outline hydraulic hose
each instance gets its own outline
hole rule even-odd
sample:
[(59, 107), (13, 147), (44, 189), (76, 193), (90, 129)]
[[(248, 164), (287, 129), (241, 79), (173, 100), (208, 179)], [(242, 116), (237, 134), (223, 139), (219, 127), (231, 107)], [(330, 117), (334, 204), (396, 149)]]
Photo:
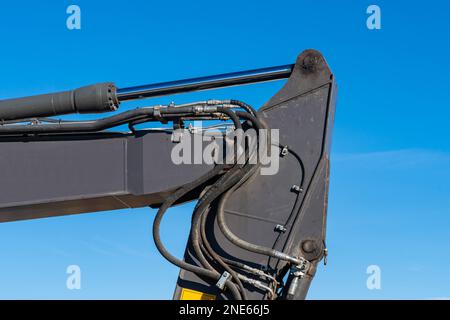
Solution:
[(113, 116), (91, 121), (65, 121), (33, 125), (26, 125), (20, 124), (14, 125), (0, 125), (0, 134), (11, 134), (44, 133), (54, 133), (77, 132), (95, 132), (111, 128), (135, 120), (153, 117), (154, 109), (152, 108), (143, 108), (127, 111)]
[[(198, 275), (210, 278), (216, 281), (218, 281), (221, 275), (218, 273), (188, 263), (174, 256), (166, 249), (161, 240), (160, 231), (160, 225), (163, 217), (168, 208), (172, 206), (177, 200), (187, 193), (208, 181), (219, 174), (223, 170), (223, 166), (216, 166), (213, 170), (191, 183), (179, 189), (167, 198), (167, 199), (160, 207), (153, 223), (153, 238), (158, 251), (169, 261), (178, 267), (194, 273)], [(236, 300), (240, 300), (241, 296), (235, 285), (228, 280), (225, 284), (228, 289), (229, 289)]]
[[(215, 270), (212, 266), (207, 260), (202, 251), (200, 246), (199, 223), (200, 218), (203, 213), (208, 207), (215, 197), (217, 197), (227, 189), (222, 189), (226, 186), (220, 183), (224, 178), (222, 177), (227, 177), (233, 173), (234, 166), (230, 171), (226, 172), (200, 199), (197, 204), (196, 208), (194, 210), (194, 214), (192, 220), (191, 230), (190, 237), (191, 243), (197, 258), (202, 266), (210, 270)], [(222, 108), (218, 108), (218, 111), (222, 112), (230, 117), (234, 124), (236, 129), (240, 129), (242, 128), (238, 118), (234, 112), (228, 109)], [(207, 201), (204, 199), (210, 199), (210, 195), (214, 195), (212, 199)], [(215, 193), (210, 192), (213, 189)], [(221, 187), (217, 188), (218, 184)]]
[(208, 240), (206, 235), (206, 231), (204, 227), (206, 224), (206, 218), (208, 214), (209, 210), (206, 210), (203, 214), (201, 218), (201, 228), (200, 226), (201, 231), (200, 246), (203, 250), (204, 247), (206, 252), (210, 256), (211, 260), (216, 261), (225, 271), (229, 272), (239, 288), (241, 292), (242, 298), (243, 300), (247, 300), (247, 295), (244, 288), (242, 283), (237, 273), (230, 267), (224, 261), (221, 256), (216, 253), (211, 246)]
[[(300, 197), (301, 192), (300, 194), (299, 192), (295, 200), (294, 205), (287, 219), (283, 225), (288, 229), (290, 228), (290, 225), (295, 214), (299, 209), (301, 204)], [(300, 156), (293, 150), (289, 148), (288, 151), (290, 155), (291, 153), (298, 162), (301, 169), (302, 174), (301, 179), (299, 185), (299, 187), (301, 191), (302, 192), (304, 184), (305, 172), (304, 165), (302, 160)], [(273, 248), (275, 248), (278, 244), (279, 243), (281, 234), (275, 239), (274, 245), (273, 243)], [(281, 149), (284, 147), (278, 144), (276, 146), (280, 148)]]
[[(223, 170), (223, 166), (216, 166), (212, 172), (195, 181), (191, 184), (178, 190), (165, 201), (158, 211), (153, 226), (153, 235), (156, 246), (162, 255), (168, 260), (179, 267), (197, 274), (201, 276), (209, 277), (218, 280), (221, 276), (207, 261), (202, 254), (201, 249), (195, 250), (202, 265), (208, 269), (189, 264), (171, 255), (163, 245), (160, 238), (159, 228), (163, 216), (166, 210), (176, 202), (176, 200), (183, 196), (183, 195), (199, 186), (218, 174), (219, 172)], [(226, 115), (233, 121), (236, 128), (242, 127), (236, 114), (227, 108), (218, 107), (216, 112), (220, 112)], [(236, 299), (241, 299), (242, 297), (237, 289), (231, 281), (227, 281), (226, 284)], [(198, 239), (196, 242), (191, 240), (195, 249), (199, 244)], [(191, 229), (197, 228), (193, 225)]]
[[(282, 252), (269, 248), (251, 243), (244, 240), (236, 236), (229, 228), (225, 221), (224, 214), (224, 208), (227, 201), (233, 192), (239, 187), (240, 187), (241, 183), (237, 183), (226, 192), (225, 192), (220, 201), (218, 205), (217, 212), (217, 221), (220, 229), (229, 241), (238, 246), (246, 250), (257, 253), (269, 256), (290, 262), (296, 265), (302, 264), (303, 261)], [(256, 170), (259, 166), (254, 166), (248, 170), (244, 177), (241, 181), (244, 182), (251, 176), (253, 175)]]
[[(242, 283), (237, 275), (221, 258), (211, 247), (206, 237), (206, 232), (204, 227), (205, 223), (204, 222), (208, 213), (209, 206), (213, 201), (234, 184), (238, 182), (242, 177), (241, 166), (235, 165), (232, 169), (219, 179), (202, 197), (197, 204), (192, 221), (191, 234), (191, 243), (197, 257), (203, 266), (212, 269), (212, 267), (207, 260), (202, 249), (202, 242), (211, 257), (230, 273), (241, 289), (242, 292), (245, 292)], [(255, 117), (250, 114), (238, 111), (235, 113), (241, 118), (248, 120), (250, 120), (257, 129), (262, 128), (259, 122)], [(241, 129), (240, 125), (235, 128), (237, 129)], [(251, 107), (247, 108), (251, 111)]]
[[(232, 186), (229, 190), (225, 192), (219, 202), (217, 210), (217, 221), (220, 229), (229, 241), (238, 246), (246, 250), (276, 258), (290, 262), (297, 265), (304, 263), (301, 259), (298, 259), (282, 252), (278, 251), (274, 249), (250, 243), (236, 236), (230, 229), (226, 223), (224, 215), (224, 211), (225, 205), (232, 193), (236, 190), (256, 172), (260, 166), (259, 162), (257, 165), (251, 166), (247, 165), (244, 169), (246, 171), (243, 175), (242, 179), (237, 183)], [(241, 116), (241, 114), (237, 112), (238, 115)]]
[(258, 115), (255, 109), (248, 104), (239, 100), (233, 100), (233, 99), (228, 102), (232, 105), (235, 105), (240, 107), (245, 110), (257, 119)]

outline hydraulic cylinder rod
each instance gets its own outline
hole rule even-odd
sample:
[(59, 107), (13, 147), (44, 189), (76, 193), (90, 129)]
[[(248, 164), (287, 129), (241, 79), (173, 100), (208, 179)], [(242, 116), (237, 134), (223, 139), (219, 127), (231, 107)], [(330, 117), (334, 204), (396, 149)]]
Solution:
[(288, 78), (291, 75), (294, 65), (287, 65), (236, 72), (181, 80), (158, 83), (118, 89), (117, 92), (119, 101), (134, 100), (173, 94), (227, 87), (232, 86), (277, 80)]

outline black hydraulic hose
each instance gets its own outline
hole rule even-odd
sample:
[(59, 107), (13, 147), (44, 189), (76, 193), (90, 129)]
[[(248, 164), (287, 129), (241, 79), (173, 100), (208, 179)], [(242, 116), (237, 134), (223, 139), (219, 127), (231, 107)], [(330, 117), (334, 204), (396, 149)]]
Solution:
[[(209, 194), (202, 197), (201, 201), (199, 201), (192, 220), (191, 233), (191, 242), (197, 257), (201, 256), (205, 259), (202, 253), (202, 244), (205, 246), (209, 254), (222, 266), (226, 265), (218, 254), (214, 252), (206, 237), (206, 232), (204, 227), (204, 223), (210, 204), (228, 189), (238, 183), (242, 178), (245, 173), (242, 169), (240, 165), (237, 165), (221, 177), (219, 179), (209, 190)], [(239, 277), (235, 271), (228, 267), (226, 270), (230, 273), (241, 289), (242, 292), (246, 292), (240, 281), (238, 283)]]
[(253, 107), (246, 103), (239, 100), (232, 100), (234, 99), (230, 100), (230, 104), (239, 106), (240, 107), (245, 110), (252, 115), (257, 118), (258, 116), (257, 112), (256, 111)]
[[(191, 234), (191, 242), (198, 259), (205, 267), (212, 268), (201, 251), (200, 240), (200, 235), (199, 231), (200, 227), (200, 218), (204, 212), (214, 200), (234, 184), (238, 182), (240, 178), (239, 171), (242, 166), (236, 165), (221, 177), (219, 179), (199, 200), (195, 208), (192, 221)], [(241, 125), (237, 119), (236, 114), (242, 118), (253, 120), (257, 122), (256, 118), (246, 113), (237, 111), (236, 113), (224, 108), (225, 113), (233, 120), (236, 129), (242, 129)]]
[(236, 272), (225, 263), (221, 256), (216, 253), (211, 246), (207, 238), (205, 224), (206, 226), (206, 219), (210, 210), (206, 209), (201, 218), (201, 225), (200, 229), (201, 231), (201, 237), (200, 246), (202, 249), (205, 248), (205, 252), (210, 256), (212, 260), (217, 262), (223, 269), (230, 273), (230, 274), (236, 283), (241, 292), (242, 298), (243, 300), (247, 300), (247, 295), (243, 285)]
[[(154, 121), (159, 120), (154, 117), (156, 109), (160, 113), (162, 117), (181, 117), (187, 115), (195, 115), (197, 112), (193, 106), (187, 106), (183, 107), (169, 107), (160, 109), (155, 107), (141, 108), (131, 110), (108, 117), (96, 120), (86, 121), (59, 121), (55, 123), (48, 123), (36, 125), (29, 125), (31, 124), (6, 125), (7, 122), (3, 123), (0, 120), (0, 135), (17, 134), (59, 133), (80, 132), (95, 132), (107, 129), (124, 124), (140, 120)], [(222, 109), (219, 112), (230, 116), (231, 110), (217, 106), (217, 109)], [(234, 119), (237, 119), (233, 112)]]
[(66, 121), (54, 123), (34, 125), (1, 125), (0, 121), (0, 134), (16, 134), (39, 133), (53, 133), (76, 132), (93, 132), (108, 129), (123, 124), (128, 123), (129, 121), (153, 117), (154, 109), (152, 108), (144, 108), (140, 109), (136, 109), (124, 112), (113, 116), (91, 121), (72, 121), (70, 122)]
[[(242, 171), (242, 165), (235, 165), (233, 168), (221, 177), (219, 179), (200, 199), (197, 204), (195, 210), (196, 211), (202, 206), (206, 208), (222, 193), (230, 186), (230, 187), (241, 179), (244, 174)], [(243, 118), (252, 122), (254, 126), (258, 129), (262, 128), (262, 124), (253, 116), (247, 113), (237, 111), (236, 114), (241, 118)], [(193, 221), (193, 225), (196, 225), (197, 221), (195, 221), (196, 216), (194, 215)], [(197, 214), (200, 218), (201, 213)], [(196, 231), (194, 227), (191, 229)]]
[[(209, 263), (201, 250), (200, 243), (200, 239), (198, 231), (199, 227), (199, 220), (204, 210), (206, 210), (210, 203), (204, 200), (211, 194), (208, 190), (203, 197), (201, 197), (194, 211), (194, 214), (192, 220), (191, 232), (190, 237), (191, 243), (197, 258), (202, 266), (210, 270), (215, 270)], [(236, 129), (240, 129), (242, 128), (238, 118), (234, 112), (228, 109), (220, 107), (218, 111), (223, 113), (230, 117), (234, 124)], [(216, 190), (215, 186), (219, 184), (223, 176), (213, 185), (212, 189)], [(223, 175), (226, 176), (230, 175), (233, 170), (231, 170)], [(216, 193), (215, 196), (221, 195)]]
[[(210, 269), (213, 267), (208, 262), (202, 251), (202, 239), (204, 245), (211, 256), (223, 267), (229, 272), (238, 284), (238, 285), (244, 293), (244, 289), (241, 282), (236, 273), (223, 262), (218, 254), (214, 252), (206, 237), (206, 233), (202, 224), (202, 220), (207, 214), (210, 204), (226, 190), (239, 181), (242, 177), (241, 166), (235, 165), (232, 169), (219, 179), (202, 197), (197, 204), (192, 221), (191, 234), (191, 243), (195, 252), (197, 257), (203, 266), (204, 266)], [(236, 113), (239, 117), (253, 122), (253, 126), (258, 129), (262, 126), (257, 119), (250, 114), (238, 111)], [(240, 125), (235, 128), (237, 129), (241, 129)]]
[(226, 192), (223, 195), (219, 202), (217, 210), (217, 221), (220, 229), (227, 239), (234, 244), (246, 250), (264, 255), (270, 256), (276, 258), (290, 262), (296, 265), (302, 264), (301, 260), (276, 250), (262, 246), (250, 243), (238, 237), (231, 231), (226, 223), (224, 215), (224, 208), (227, 201), (231, 194), (244, 182), (255, 173), (256, 169), (260, 166), (256, 165), (247, 170), (245, 177), (241, 181), (241, 182), (234, 185)]
[[(223, 183), (215, 183), (210, 189), (214, 188), (214, 191), (208, 194), (208, 200), (206, 201), (198, 202), (200, 203), (195, 210), (193, 215), (191, 228), (190, 237), (191, 244), (198, 259), (204, 265), (209, 265), (209, 263), (205, 263), (206, 259), (203, 254), (200, 247), (200, 231), (199, 233), (200, 225), (200, 218), (203, 213), (209, 206), (211, 202), (209, 201), (213, 200), (219, 196), (234, 184), (239, 181), (239, 175), (235, 174)], [(235, 173), (233, 169), (224, 174), (221, 178), (230, 173)]]
[[(217, 211), (217, 219), (219, 227), (229, 241), (242, 248), (253, 252), (262, 254), (283, 260), (288, 261), (295, 264), (300, 264), (303, 262), (301, 260), (291, 256), (279, 251), (269, 248), (250, 243), (238, 237), (231, 231), (226, 223), (224, 216), (224, 210), (225, 204), (231, 194), (253, 175), (257, 171), (261, 164), (258, 164), (250, 167), (249, 165), (245, 166), (245, 172), (241, 180), (224, 193), (219, 203)], [(244, 113), (236, 112), (238, 116), (244, 116)], [(259, 121), (255, 121), (260, 125), (262, 125)], [(249, 117), (249, 115), (245, 115), (245, 116)]]
[[(216, 176), (223, 170), (223, 166), (216, 166), (213, 170), (191, 183), (179, 189), (167, 198), (165, 202), (160, 207), (153, 223), (153, 239), (158, 250), (167, 260), (180, 268), (194, 273), (200, 276), (211, 278), (218, 282), (221, 275), (219, 273), (202, 268), (188, 263), (174, 256), (166, 249), (161, 240), (160, 233), (160, 225), (163, 217), (168, 208), (172, 206), (179, 198)], [(240, 300), (241, 296), (235, 285), (228, 280), (225, 285), (231, 292), (235, 299)]]
[[(207, 254), (210, 259), (213, 260), (221, 261), (227, 265), (231, 265), (235, 267), (239, 268), (252, 273), (252, 271), (258, 270), (257, 275), (261, 276), (268, 277), (273, 280), (276, 280), (269, 275), (263, 272), (249, 266), (243, 263), (226, 258), (220, 255), (213, 249), (206, 236), (206, 222), (210, 211), (208, 210), (202, 215), (201, 222), (201, 229), (202, 241), (201, 246), (203, 250), (203, 246)], [(207, 242), (210, 248), (207, 251), (206, 244)], [(215, 255), (210, 254), (210, 250), (215, 254)]]
[(232, 275), (241, 291), (242, 296), (244, 301), (246, 298), (246, 292), (241, 280), (238, 274), (235, 270), (230, 267), (230, 265), (236, 267), (252, 274), (264, 277), (270, 281), (274, 281), (276, 282), (275, 278), (257, 269), (251, 267), (243, 263), (225, 258), (216, 252), (209, 242), (206, 232), (206, 224), (210, 211), (208, 208), (201, 217), (201, 223), (200, 227), (201, 233), (201, 237), (200, 246), (202, 250), (209, 259), (216, 262)]
[[(222, 186), (230, 184), (230, 180), (226, 182), (226, 179), (232, 178), (233, 179), (232, 175), (236, 175), (235, 176), (233, 181), (238, 180), (243, 174), (236, 171), (242, 170), (240, 166), (236, 166), (233, 170), (230, 170), (227, 174), (223, 176), (216, 182), (215, 186)], [(201, 233), (204, 239), (206, 246), (209, 251), (213, 250), (208, 241), (206, 237), (205, 226), (206, 218), (209, 212), (207, 207), (201, 215), (200, 227)], [(199, 201), (196, 207), (196, 211), (203, 202), (209, 205), (217, 198), (220, 191), (215, 193), (214, 196), (215, 197), (211, 196), (213, 188), (211, 188)], [(254, 127), (258, 129), (262, 128), (262, 126), (257, 119), (253, 116), (247, 113), (237, 111), (236, 114), (241, 118), (252, 121)], [(214, 252), (213, 251), (213, 254), (219, 261), (221, 257)], [(255, 109), (247, 105), (249, 112)], [(240, 101), (232, 100), (235, 105)]]
[[(181, 196), (186, 193), (186, 188), (184, 188), (176, 192), (166, 200), (159, 210), (154, 222), (153, 229), (154, 239), (158, 249), (165, 258), (171, 262), (182, 268), (200, 275), (212, 277), (217, 280), (220, 278), (220, 274), (209, 264), (199, 248), (199, 241), (191, 238), (191, 241), (198, 259), (202, 265), (206, 267), (207, 269), (189, 264), (172, 256), (164, 247), (161, 242), (159, 232), (159, 227), (165, 211)], [(226, 115), (233, 121), (236, 128), (242, 128), (238, 118), (234, 112), (226, 108), (218, 107), (216, 111)], [(235, 298), (240, 299), (241, 295), (236, 295), (237, 288), (230, 282), (228, 286), (232, 291)], [(193, 224), (191, 230), (198, 227)], [(194, 215), (195, 216), (199, 215), (197, 211)], [(197, 186), (201, 184), (194, 184)]]
[(240, 111), (236, 111), (236, 114), (239, 118), (247, 120), (251, 122), (255, 130), (265, 129), (264, 125), (258, 120), (258, 118), (245, 112)]
[[(23, 134), (36, 134), (43, 133), (47, 134), (54, 133), (97, 132), (131, 122), (136, 123), (152, 121), (158, 121), (154, 116), (156, 109), (160, 113), (163, 118), (190, 116), (195, 116), (197, 112), (193, 106), (185, 106), (183, 107), (177, 107), (157, 108), (153, 107), (145, 108), (139, 108), (101, 119), (85, 121), (76, 121), (60, 120), (48, 118), (43, 118), (42, 121), (51, 123), (27, 124), (11, 124), (19, 122), (39, 121), (39, 118), (33, 119), (10, 120), (0, 121), (0, 135)], [(217, 107), (218, 113), (222, 113), (233, 118), (234, 113), (230, 116), (231, 112), (228, 108), (221, 107)], [(245, 106), (245, 103), (235, 100), (230, 101), (236, 101), (236, 105)], [(206, 113), (212, 113), (207, 110)], [(247, 109), (252, 107), (247, 106)]]
[(232, 120), (236, 129), (241, 128), (242, 128), (242, 126), (236, 113), (231, 110), (227, 108), (221, 107), (217, 107), (217, 111), (226, 115)]
[[(305, 175), (305, 171), (303, 162), (300, 156), (293, 150), (289, 148), (288, 149), (289, 154), (291, 154), (296, 158), (300, 165), (302, 174), (300, 184), (299, 183), (300, 192), (298, 193), (294, 203), (294, 205), (289, 215), (287, 220), (285, 221), (284, 225), (286, 229), (289, 229), (293, 218), (295, 213), (297, 212), (299, 208), (301, 203), (300, 198), (301, 192), (303, 192), (304, 181)], [(277, 246), (279, 242), (281, 237), (281, 232), (274, 242), (273, 247), (274, 248)], [(276, 145), (281, 149), (285, 147), (280, 145)]]
[[(297, 265), (302, 263), (301, 260), (291, 256), (279, 251), (273, 249), (250, 243), (238, 237), (231, 231), (226, 223), (224, 215), (224, 209), (226, 202), (232, 193), (238, 188), (253, 175), (257, 171), (260, 166), (259, 162), (257, 165), (252, 166), (246, 165), (244, 169), (246, 171), (243, 175), (242, 179), (237, 183), (233, 185), (230, 189), (223, 194), (219, 202), (217, 210), (217, 220), (219, 227), (228, 240), (234, 244), (246, 250), (276, 258), (290, 262)], [(236, 114), (240, 115), (239, 113)]]

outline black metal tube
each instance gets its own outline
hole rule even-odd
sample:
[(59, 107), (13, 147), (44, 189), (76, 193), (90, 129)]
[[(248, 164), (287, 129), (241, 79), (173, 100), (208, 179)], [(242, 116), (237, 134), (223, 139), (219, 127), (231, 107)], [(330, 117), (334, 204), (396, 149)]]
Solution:
[(49, 94), (38, 95), (34, 96), (4, 100), (0, 100), (0, 120), (11, 120), (55, 116), (74, 113), (97, 113), (117, 110), (118, 102), (116, 96), (116, 88), (113, 83), (100, 83), (83, 87), (73, 90)]
[(246, 84), (271, 81), (285, 79), (291, 75), (294, 64), (264, 68), (209, 76), (173, 81), (123, 88), (117, 89), (117, 96), (120, 101), (134, 100), (154, 97), (166, 95), (213, 89)]

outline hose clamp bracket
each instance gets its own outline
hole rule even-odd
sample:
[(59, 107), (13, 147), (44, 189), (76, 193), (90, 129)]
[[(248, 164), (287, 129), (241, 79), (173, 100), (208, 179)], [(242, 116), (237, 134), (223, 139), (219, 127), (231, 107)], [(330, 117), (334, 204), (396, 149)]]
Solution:
[(231, 274), (226, 271), (225, 270), (217, 282), (216, 285), (219, 289), (223, 290), (225, 286), (226, 282), (231, 276)]

